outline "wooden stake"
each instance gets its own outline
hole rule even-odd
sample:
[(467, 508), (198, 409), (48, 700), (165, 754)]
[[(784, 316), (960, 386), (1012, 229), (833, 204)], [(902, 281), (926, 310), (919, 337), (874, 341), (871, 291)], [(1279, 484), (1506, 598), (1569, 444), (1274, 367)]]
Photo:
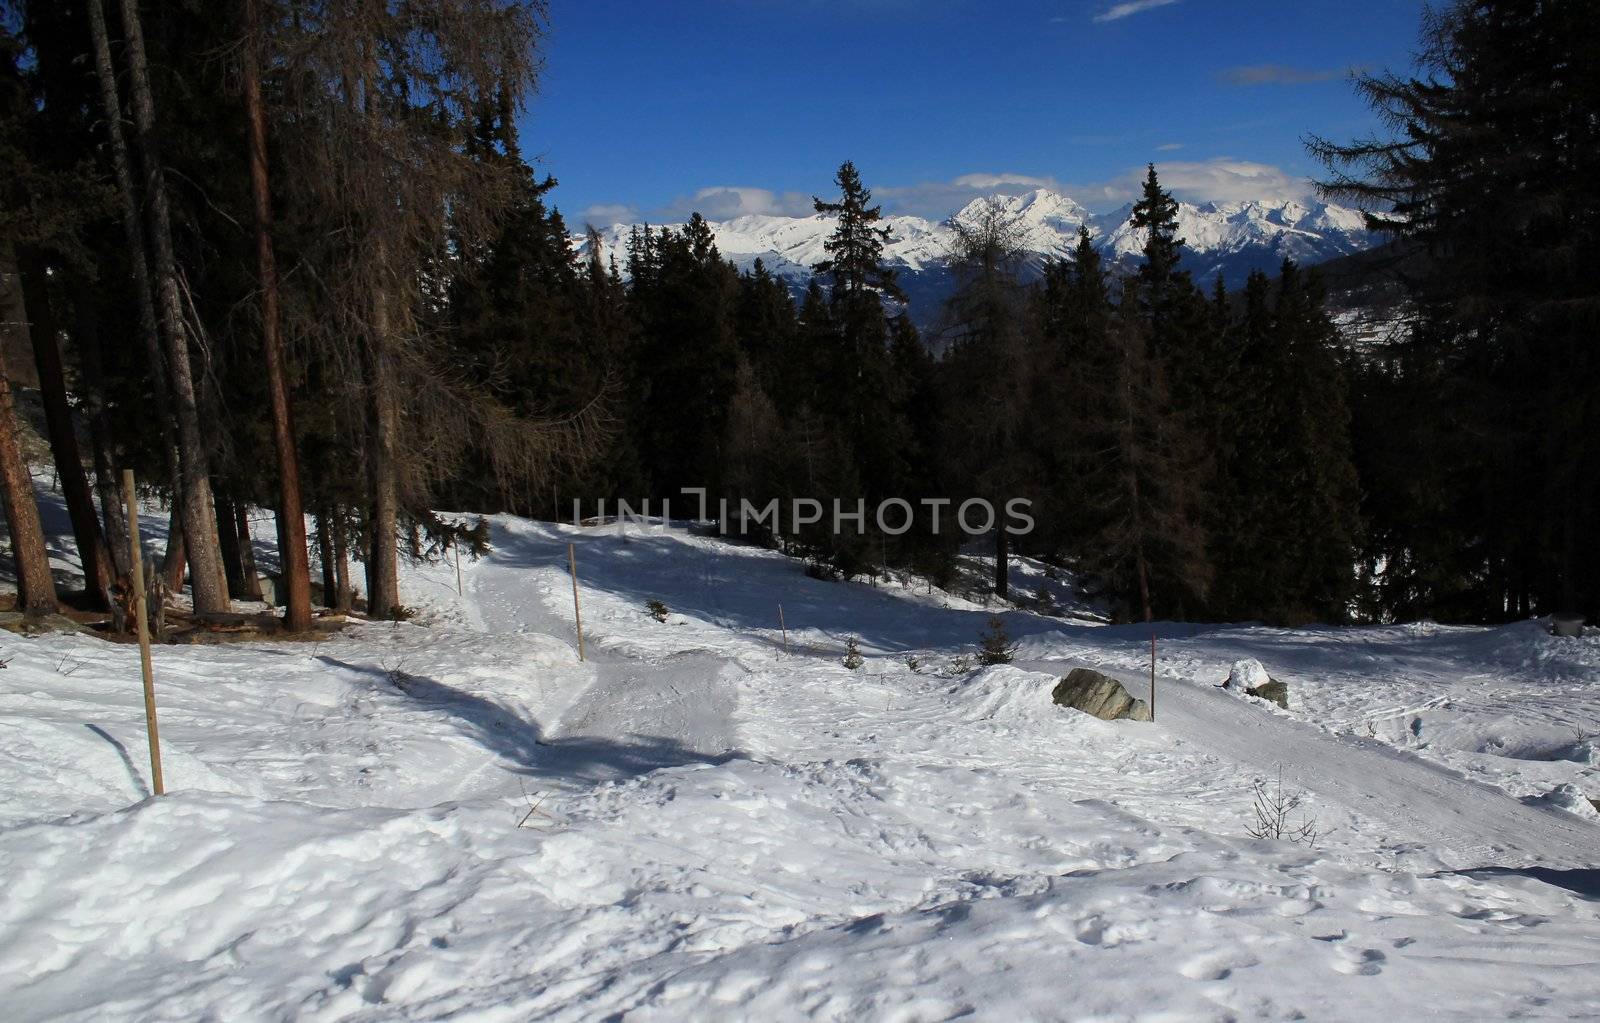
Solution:
[(453, 540), (452, 545), (455, 558), (455, 567), (458, 596), (463, 594), (460, 562), (459, 541)]
[(123, 472), (124, 499), (127, 507), (131, 568), (147, 727), (151, 764), (153, 793), (158, 796), (164, 794), (164, 790), (154, 689), (144, 574), (137, 517), (135, 478), (133, 470), (126, 468)]
[(1156, 648), (1157, 640), (1156, 635), (1153, 631), (1151, 641), (1151, 657), (1149, 705), (1151, 722), (1155, 722), (1156, 684)]
[(778, 604), (778, 610), (780, 621), (780, 626), (783, 636), (783, 646), (786, 656), (789, 651), (786, 626), (782, 604)]
[(575, 548), (573, 543), (568, 543), (569, 569), (572, 581), (576, 629), (580, 661), (586, 660), (581, 619), (581, 609), (579, 597), (578, 578), (576, 573), (575, 558)]

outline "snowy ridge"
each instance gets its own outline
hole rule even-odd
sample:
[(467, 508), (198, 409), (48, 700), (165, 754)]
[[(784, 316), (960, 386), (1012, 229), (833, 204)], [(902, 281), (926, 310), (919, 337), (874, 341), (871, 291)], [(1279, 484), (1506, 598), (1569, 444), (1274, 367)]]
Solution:
[[(1359, 251), (1375, 243), (1358, 211), (1318, 201), (1284, 200), (1194, 204), (1180, 203), (1178, 219), (1190, 256), (1190, 267), (1203, 278), (1220, 273), (1235, 287), (1250, 268), (1273, 269), (1286, 257), (1307, 265)], [(907, 276), (937, 272), (947, 264), (956, 234), (951, 224), (972, 222), (991, 202), (1016, 221), (1026, 250), (1040, 257), (1065, 255), (1076, 243), (1078, 228), (1086, 226), (1100, 249), (1112, 261), (1126, 262), (1137, 255), (1143, 240), (1129, 222), (1132, 205), (1097, 216), (1071, 198), (1044, 188), (1018, 195), (998, 195), (973, 201), (941, 222), (912, 216), (890, 216), (883, 222), (894, 232), (884, 255)], [(832, 219), (819, 216), (746, 215), (731, 220), (709, 222), (723, 255), (747, 271), (759, 257), (771, 272), (801, 286), (811, 277), (811, 268), (824, 258), (823, 244), (833, 229)], [(629, 223), (600, 227), (602, 255), (625, 267)]]

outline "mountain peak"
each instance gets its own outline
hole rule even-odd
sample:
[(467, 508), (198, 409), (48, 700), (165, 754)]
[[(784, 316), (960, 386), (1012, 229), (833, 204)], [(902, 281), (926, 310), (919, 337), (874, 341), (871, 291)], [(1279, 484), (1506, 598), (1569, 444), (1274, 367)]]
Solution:
[[(1179, 233), (1185, 240), (1185, 265), (1202, 281), (1219, 274), (1236, 287), (1251, 269), (1274, 270), (1287, 257), (1308, 265), (1365, 249), (1374, 243), (1360, 212), (1314, 200), (1268, 199), (1178, 204)], [(1144, 235), (1129, 224), (1132, 204), (1097, 216), (1069, 196), (1044, 188), (975, 198), (943, 221), (908, 215), (886, 216), (884, 223), (893, 232), (884, 257), (910, 278), (925, 274), (935, 278), (946, 272), (957, 226), (973, 224), (991, 208), (1015, 221), (1023, 248), (1038, 257), (1063, 256), (1075, 245), (1079, 227), (1086, 227), (1109, 262), (1126, 264), (1138, 258)], [(722, 255), (746, 270), (760, 257), (771, 272), (799, 287), (809, 280), (814, 265), (825, 258), (824, 244), (834, 228), (833, 219), (816, 215), (796, 216), (748, 215), (710, 224)], [(624, 263), (629, 225), (616, 225), (600, 233), (605, 253)], [(927, 298), (934, 299), (938, 290), (930, 283)]]

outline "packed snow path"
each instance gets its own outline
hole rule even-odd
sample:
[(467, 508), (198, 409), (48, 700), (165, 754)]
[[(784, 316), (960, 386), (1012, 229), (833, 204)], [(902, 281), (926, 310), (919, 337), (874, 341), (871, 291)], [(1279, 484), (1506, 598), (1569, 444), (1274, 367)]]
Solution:
[[(1522, 803), (1500, 790), (1371, 738), (1329, 733), (1269, 709), (1264, 701), (1243, 708), (1239, 699), (1214, 688), (1157, 676), (1158, 728), (1222, 758), (1253, 767), (1260, 776), (1275, 782), (1280, 771), (1285, 786), (1312, 792), (1322, 801), (1388, 822), (1396, 836), (1405, 836), (1464, 867), (1548, 867), (1585, 870), (1600, 860), (1600, 829), (1568, 812)], [(1038, 661), (1018, 666), (1061, 675), (1075, 665)], [(1120, 675), (1131, 692), (1144, 696), (1149, 680), (1125, 672)]]
[[(1564, 811), (1521, 803), (1506, 793), (1371, 738), (1330, 733), (1271, 710), (1262, 702), (1245, 703), (1211, 686), (1158, 675), (1159, 731), (1226, 761), (1252, 766), (1261, 777), (1285, 782), (1351, 812), (1383, 820), (1400, 835), (1463, 866), (1588, 868), (1600, 857), (1600, 834), (1594, 826)], [(734, 697), (728, 676), (745, 672), (729, 655), (677, 653), (646, 673), (628, 665), (644, 656), (625, 646), (597, 653), (595, 682), (560, 720), (562, 733), (639, 734), (649, 731), (687, 743), (698, 752), (712, 754), (737, 749), (730, 718)], [(546, 601), (530, 608), (528, 568), (537, 566), (559, 575), (565, 550), (546, 533), (511, 529), (499, 532), (496, 557), (473, 577), (471, 590), (483, 626), (493, 631), (520, 631), (536, 623), (543, 632), (571, 633), (571, 625), (556, 610), (565, 594), (546, 585)], [(872, 643), (882, 649), (911, 649), (928, 638), (927, 614), (905, 617), (880, 608)], [(1080, 660), (1020, 660), (1016, 667), (1061, 677), (1075, 665), (1105, 667)], [(634, 558), (627, 541), (610, 542), (604, 532), (591, 532), (583, 543), (585, 554), (613, 549)], [(707, 589), (721, 582), (693, 576), (673, 589), (698, 588), (700, 600), (718, 601)], [(1144, 695), (1148, 677), (1118, 672), (1133, 693)], [(1049, 623), (1031, 638), (1034, 645), (1049, 645)], [(724, 602), (744, 616), (753, 611), (730, 595)], [(649, 547), (647, 538), (633, 540), (631, 547)], [(606, 580), (612, 558), (599, 564)], [(941, 759), (940, 750), (931, 747), (925, 755)]]
[[(8, 1020), (389, 1019), (1228, 1019), (1533, 1016), (1591, 1018), (1600, 1013), (1599, 827), (1552, 800), (1569, 788), (1594, 793), (1599, 641), (1560, 645), (1529, 628), (1306, 630), (1164, 626), (1157, 725), (1101, 722), (1049, 704), (1053, 680), (1077, 663), (1125, 675), (1138, 693), (1149, 633), (1004, 614), (1021, 647), (1018, 665), (977, 670), (962, 663), (989, 611), (925, 587), (819, 583), (786, 558), (677, 529), (627, 538), (499, 518), (490, 557), (464, 566), (464, 595), (446, 565), (409, 569), (402, 585), (429, 625), (362, 625), (328, 642), (157, 650), (170, 796), (149, 800), (133, 651), (70, 635), (6, 642), (0, 660), (0, 877), (0, 1000)], [(1247, 838), (1251, 782), (1279, 771), (1326, 833), (1317, 849)], [(1294, 687), (1292, 715), (1211, 688), (1237, 656), (1256, 656)], [(576, 544), (589, 659), (576, 660), (566, 543)], [(867, 663), (855, 673), (837, 663), (849, 636), (859, 637)], [(645, 613), (651, 598), (671, 608), (665, 624)]]

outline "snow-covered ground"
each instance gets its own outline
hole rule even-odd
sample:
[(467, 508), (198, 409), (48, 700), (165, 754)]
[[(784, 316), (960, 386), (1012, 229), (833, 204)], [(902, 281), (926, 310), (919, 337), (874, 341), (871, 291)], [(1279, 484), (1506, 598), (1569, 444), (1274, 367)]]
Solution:
[[(1050, 687), (1070, 666), (1093, 665), (1147, 687), (1149, 632), (1006, 611), (1017, 664), (975, 670), (969, 662), (988, 610), (923, 586), (820, 583), (784, 557), (676, 528), (628, 536), (496, 517), (489, 558), (463, 564), (464, 594), (446, 565), (407, 569), (405, 599), (425, 611), (415, 624), (362, 624), (323, 641), (157, 648), (155, 659), (168, 796), (150, 799), (136, 649), (82, 636), (0, 637), (0, 1016), (7, 1020), (771, 1019), (908, 1020), (1594, 1017), (1600, 1014), (1600, 826), (1585, 796), (1600, 797), (1600, 638), (1555, 640), (1530, 623), (1501, 628), (1273, 629), (1160, 625), (1156, 723), (1103, 722), (1051, 706)], [(1249, 838), (1253, 781), (1280, 779), (1321, 833), (1316, 847)], [(1238, 658), (1254, 657), (1292, 688), (1289, 712), (1215, 687)], [(588, 660), (576, 656), (567, 543), (577, 548)], [(860, 672), (839, 663), (852, 635), (867, 658)], [(652, 598), (671, 609), (663, 624), (644, 609)]]

